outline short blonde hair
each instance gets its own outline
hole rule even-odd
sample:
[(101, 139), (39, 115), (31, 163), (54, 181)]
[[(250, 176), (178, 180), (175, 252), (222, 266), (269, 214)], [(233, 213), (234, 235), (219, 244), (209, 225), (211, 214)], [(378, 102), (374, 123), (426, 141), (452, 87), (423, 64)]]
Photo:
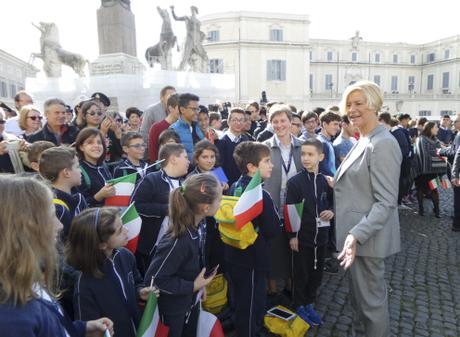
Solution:
[(362, 80), (364, 81), (359, 81), (347, 87), (344, 92), (342, 96), (342, 100), (340, 104), (341, 111), (345, 114), (348, 112), (347, 103), (348, 98), (353, 92), (358, 91), (362, 92), (366, 98), (366, 102), (369, 109), (374, 110), (377, 114), (380, 110), (383, 104), (383, 96), (380, 87), (376, 83), (369, 81)]
[(41, 116), (41, 112), (35, 106), (31, 105), (26, 105), (22, 107), (19, 113), (19, 118), (18, 120), (19, 126), (22, 130), (26, 130), (27, 128), (27, 121), (28, 113), (32, 111), (37, 111)]
[(275, 103), (277, 104), (272, 105), (270, 109), (269, 110), (269, 121), (272, 122), (272, 119), (277, 115), (281, 115), (279, 114), (285, 113), (289, 120), (291, 121), (292, 119), (292, 111), (288, 104), (281, 104)]

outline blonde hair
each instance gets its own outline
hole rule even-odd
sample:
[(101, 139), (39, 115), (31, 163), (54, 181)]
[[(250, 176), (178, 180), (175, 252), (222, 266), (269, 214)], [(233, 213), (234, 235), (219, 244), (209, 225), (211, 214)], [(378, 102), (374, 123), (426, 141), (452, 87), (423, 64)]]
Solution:
[(368, 108), (378, 113), (383, 105), (383, 96), (380, 87), (376, 83), (369, 81), (362, 80), (364, 81), (359, 81), (347, 87), (344, 92), (342, 96), (342, 100), (340, 104), (340, 110), (346, 115), (348, 111), (347, 105), (347, 101), (349, 97), (353, 92), (358, 91), (362, 92), (365, 97)]
[(22, 107), (19, 113), (19, 117), (18, 122), (19, 126), (22, 130), (26, 130), (27, 128), (27, 121), (28, 113), (32, 111), (36, 111), (37, 112), (41, 115), (41, 112), (35, 106), (31, 105), (26, 105)]
[(57, 268), (57, 252), (54, 244), (55, 232), (54, 208), (52, 202), (52, 192), (46, 185), (35, 178), (14, 176), (2, 174), (0, 178), (0, 204), (2, 208), (0, 215), (0, 303), (10, 302), (14, 305), (23, 305), (32, 298), (36, 296), (32, 287), (37, 284), (46, 289), (49, 293), (54, 294), (57, 284), (56, 272)]

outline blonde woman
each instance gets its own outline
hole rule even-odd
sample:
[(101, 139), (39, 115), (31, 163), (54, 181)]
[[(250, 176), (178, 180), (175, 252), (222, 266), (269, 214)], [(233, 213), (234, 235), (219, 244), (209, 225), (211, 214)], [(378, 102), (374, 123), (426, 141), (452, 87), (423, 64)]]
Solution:
[(31, 105), (26, 105), (21, 108), (19, 115), (19, 126), (23, 131), (23, 135), (22, 135), (25, 139), (32, 134), (39, 130), (42, 126), (41, 122), (43, 118), (39, 110), (35, 107)]
[(11, 175), (0, 175), (0, 204), (2, 208), (0, 215), (0, 286), (0, 327), (1, 335), (6, 337), (19, 336), (23, 337), (36, 336), (55, 336), (59, 337), (76, 336), (102, 336), (107, 329), (113, 333), (113, 323), (106, 318), (86, 322), (80, 321), (71, 322), (65, 315), (62, 309), (55, 300), (57, 278), (56, 274), (57, 254), (54, 243), (58, 232), (62, 227), (56, 217), (50, 189), (43, 183), (33, 178), (18, 177)]

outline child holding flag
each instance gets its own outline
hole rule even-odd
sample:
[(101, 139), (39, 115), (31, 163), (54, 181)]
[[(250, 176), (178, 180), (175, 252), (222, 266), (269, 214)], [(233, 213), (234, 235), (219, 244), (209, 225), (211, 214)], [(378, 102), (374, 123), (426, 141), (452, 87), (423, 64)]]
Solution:
[(159, 287), (161, 294), (159, 298), (159, 311), (165, 325), (169, 326), (169, 337), (196, 336), (197, 329), (196, 325), (199, 308), (199, 301), (205, 286), (211, 282), (218, 269), (210, 271), (205, 276), (204, 259), (204, 235), (202, 226), (200, 225), (206, 216), (213, 216), (219, 208), (222, 195), (222, 188), (216, 178), (209, 174), (198, 174), (187, 178), (181, 187), (175, 189), (170, 193), (169, 209), (170, 219), (168, 231), (159, 242), (154, 256), (145, 276), (145, 281), (149, 282), (153, 276), (155, 284)]
[(87, 209), (74, 218), (70, 231), (66, 248), (66, 258), (68, 263), (80, 272), (75, 284), (74, 301), (74, 310), (76, 318), (86, 320), (104, 316), (110, 318), (116, 327), (117, 336), (135, 337), (140, 318), (138, 307), (138, 300), (148, 300), (149, 293), (156, 290), (151, 287), (145, 287), (136, 266), (135, 259), (131, 252), (122, 247), (128, 243), (128, 234), (126, 229), (122, 224), (118, 209), (113, 207)]
[(252, 337), (257, 336), (262, 327), (265, 311), (268, 273), (271, 265), (269, 240), (276, 235), (280, 227), (280, 220), (271, 197), (262, 187), (262, 180), (270, 177), (273, 167), (270, 150), (266, 145), (260, 143), (247, 141), (237, 145), (233, 155), (236, 163), (241, 173), (241, 177), (230, 188), (230, 195), (235, 195), (235, 190), (244, 191), (241, 196), (233, 211), (236, 221), (236, 225), (239, 229), (251, 220), (259, 236), (252, 245), (243, 250), (225, 245), (225, 259), (233, 287), (235, 299), (235, 324), (238, 337)]
[(301, 144), (301, 161), (304, 169), (287, 181), (287, 186), (285, 212), (285, 223), (290, 239), (290, 246), (293, 253), (293, 273), (294, 289), (293, 296), (294, 306), (297, 310), (297, 314), (311, 326), (321, 324), (321, 319), (313, 307), (317, 291), (321, 283), (328, 237), (330, 222), (334, 215), (330, 208), (327, 195), (332, 192), (324, 175), (318, 172), (320, 161), (324, 159), (323, 146), (319, 139), (309, 138)]
[(107, 184), (108, 180), (112, 179), (112, 176), (104, 161), (107, 150), (104, 138), (99, 130), (95, 128), (85, 128), (79, 132), (76, 140), (75, 145), (80, 161), (80, 167), (82, 174), (81, 184), (78, 189), (84, 196), (89, 207), (102, 206), (105, 199), (115, 194), (115, 189), (111, 184)]

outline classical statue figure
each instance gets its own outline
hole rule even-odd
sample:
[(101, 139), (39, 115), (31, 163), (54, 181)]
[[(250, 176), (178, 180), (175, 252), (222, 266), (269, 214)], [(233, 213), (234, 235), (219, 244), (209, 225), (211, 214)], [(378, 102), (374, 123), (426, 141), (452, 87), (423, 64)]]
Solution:
[(363, 39), (360, 35), (359, 37), (359, 31), (356, 31), (355, 36), (354, 36), (351, 38), (350, 38), (352, 42), (351, 42), (353, 51), (354, 50), (357, 50), (360, 40), (364, 40)]
[(41, 33), (40, 42), (41, 49), (40, 53), (32, 53), (32, 57), (42, 59), (44, 64), (43, 69), (48, 77), (61, 77), (62, 64), (69, 66), (81, 77), (85, 76), (84, 70), (85, 66), (88, 62), (82, 55), (70, 52), (62, 48), (59, 41), (59, 33), (56, 24), (40, 22), (38, 26), (33, 24)]
[(163, 21), (162, 27), (160, 35), (160, 41), (154, 46), (150, 47), (146, 50), (145, 55), (146, 60), (150, 67), (153, 67), (155, 63), (159, 63), (161, 65), (161, 69), (166, 70), (172, 70), (172, 56), (171, 49), (176, 45), (177, 39), (173, 32), (170, 17), (168, 11), (157, 6), (157, 10)]
[(188, 63), (192, 71), (199, 72), (206, 72), (208, 64), (208, 56), (202, 44), (206, 37), (204, 33), (201, 30), (201, 24), (196, 15), (198, 14), (198, 8), (194, 6), (191, 6), (191, 16), (187, 16), (177, 17), (174, 11), (174, 6), (170, 6), (173, 17), (177, 21), (185, 21), (187, 34), (184, 48), (181, 62), (179, 66), (179, 70), (185, 70)]

